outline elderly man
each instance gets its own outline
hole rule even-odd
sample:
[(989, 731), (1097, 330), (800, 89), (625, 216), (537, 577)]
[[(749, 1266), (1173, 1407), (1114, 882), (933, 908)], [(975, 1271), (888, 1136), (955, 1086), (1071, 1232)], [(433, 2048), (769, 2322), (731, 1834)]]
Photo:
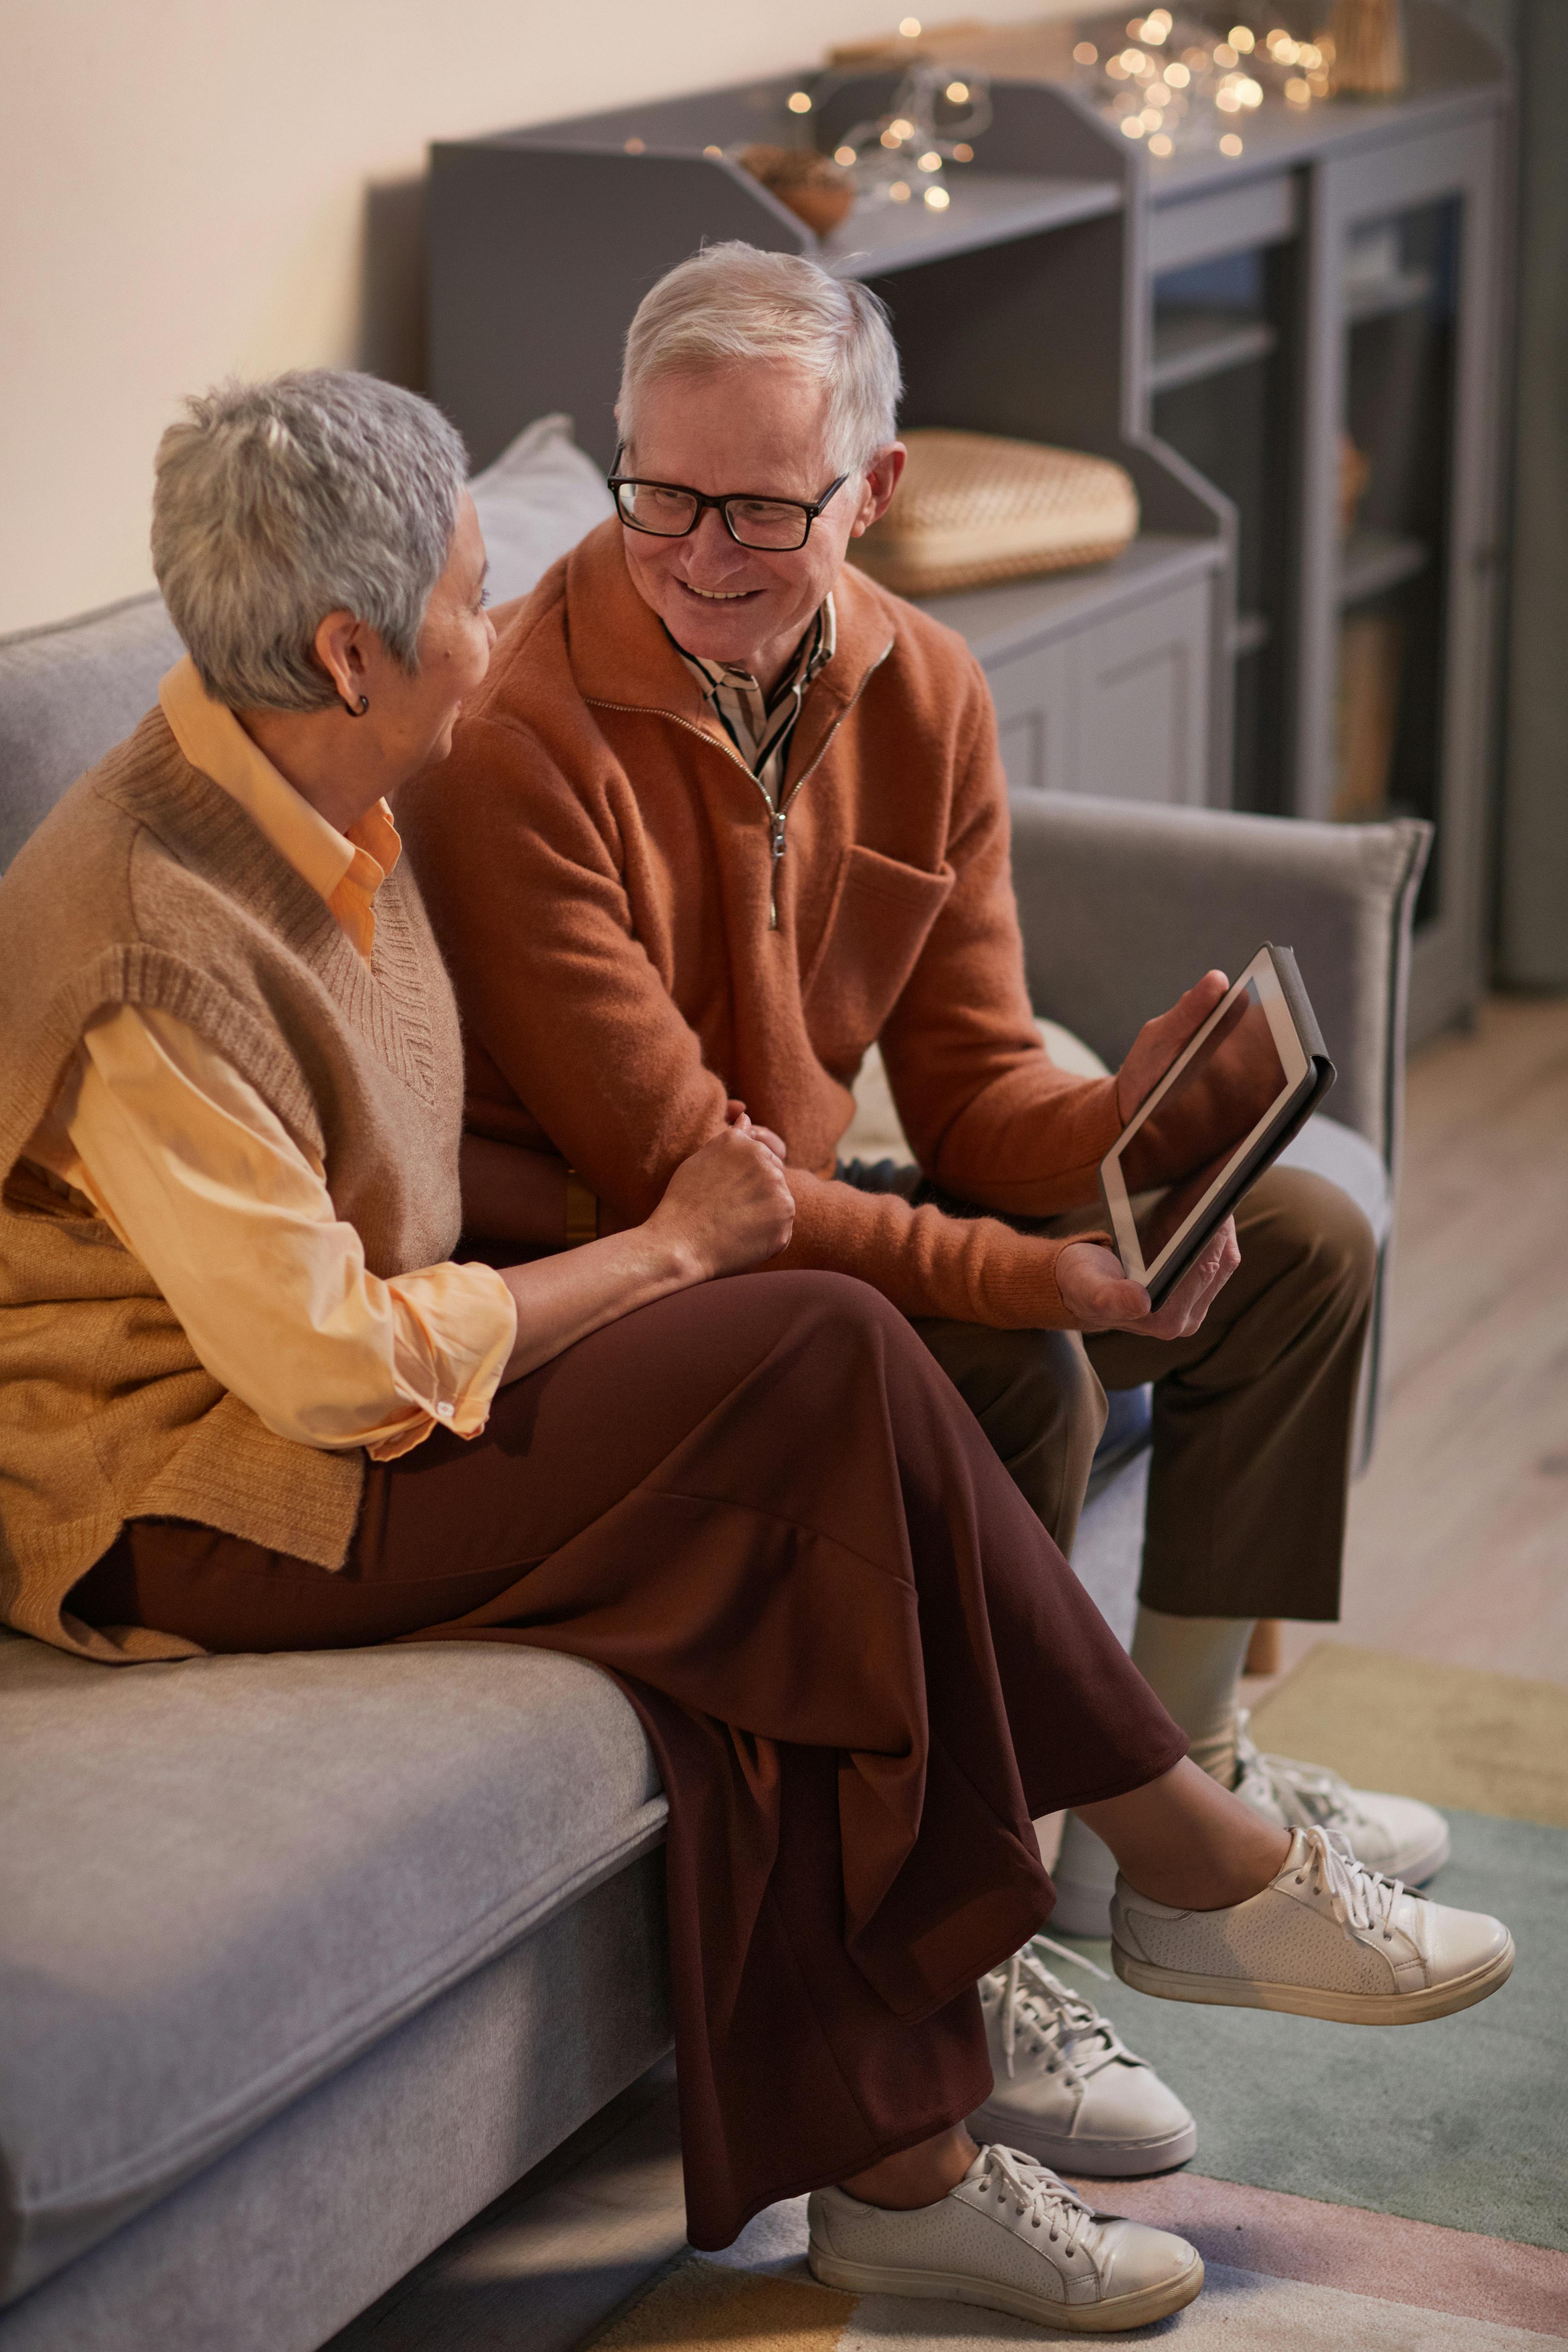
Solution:
[[(471, 1224), (505, 1243), (580, 1238), (645, 1217), (678, 1161), (722, 1127), (734, 1097), (787, 1145), (794, 1238), (775, 1264), (859, 1275), (915, 1321), (1048, 1529), (1070, 1549), (1109, 1389), (1155, 1383), (1154, 1465), (1134, 1658), (1212, 1773), (1274, 1819), (1341, 1828), (1364, 1861), (1420, 1881), (1444, 1858), (1441, 1818), (1252, 1751), (1236, 1714), (1239, 1676), (1254, 1619), (1336, 1614), (1354, 1402), (1374, 1271), (1370, 1233), (1343, 1193), (1302, 1172), (1274, 1171), (1158, 1314), (1094, 1231), (1095, 1166), (1124, 1120), (1224, 989), (1214, 971), (1145, 1029), (1114, 1077), (1082, 1080), (1052, 1066), (1032, 1021), (1009, 874), (1006, 793), (987, 683), (962, 639), (844, 564), (849, 545), (885, 509), (900, 478), (897, 352), (876, 299), (805, 260), (733, 245), (706, 249), (653, 287), (631, 324), (618, 410), (617, 517), (591, 534), (506, 622), (489, 678), (459, 723), (452, 762), (411, 795), (410, 838), (465, 1012), (468, 1055), (466, 1200)], [(990, 2126), (1082, 2169), (1139, 2170), (1189, 2152), (1191, 2129), (1163, 2086), (1045, 1982), (994, 1989), (989, 2009), (1008, 2051)], [(894, 1192), (861, 1191), (837, 1170), (858, 1066), (877, 1040), (922, 1181)], [(1112, 1873), (1097, 1840), (1071, 1822), (1060, 1876), (1066, 1925), (1103, 1931)]]

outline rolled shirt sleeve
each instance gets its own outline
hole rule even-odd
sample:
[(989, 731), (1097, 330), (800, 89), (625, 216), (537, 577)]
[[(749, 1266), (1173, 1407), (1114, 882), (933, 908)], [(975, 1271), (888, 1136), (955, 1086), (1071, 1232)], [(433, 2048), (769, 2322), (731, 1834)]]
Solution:
[(124, 1005), (104, 1012), (89, 1026), (69, 1082), (32, 1152), (82, 1192), (152, 1276), (208, 1371), (279, 1435), (329, 1451), (362, 1445), (378, 1461), (403, 1454), (439, 1426), (468, 1439), (481, 1431), (516, 1339), (516, 1306), (502, 1276), (488, 1265), (447, 1263), (382, 1280), (367, 1270), (359, 1233), (336, 1213), (320, 1164), (300, 1149), (260, 1096), (191, 1028), (163, 1012)]

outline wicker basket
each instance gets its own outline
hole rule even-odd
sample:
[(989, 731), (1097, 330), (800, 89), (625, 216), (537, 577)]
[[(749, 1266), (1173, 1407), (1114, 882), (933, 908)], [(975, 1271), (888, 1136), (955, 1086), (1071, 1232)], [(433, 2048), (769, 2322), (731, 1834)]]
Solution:
[(1139, 516), (1136, 494), (1127, 472), (1111, 461), (1029, 442), (958, 430), (924, 429), (904, 434), (910, 458), (888, 512), (850, 548), (851, 560), (896, 593), (920, 597), (1084, 565), (1113, 557), (1136, 535)]

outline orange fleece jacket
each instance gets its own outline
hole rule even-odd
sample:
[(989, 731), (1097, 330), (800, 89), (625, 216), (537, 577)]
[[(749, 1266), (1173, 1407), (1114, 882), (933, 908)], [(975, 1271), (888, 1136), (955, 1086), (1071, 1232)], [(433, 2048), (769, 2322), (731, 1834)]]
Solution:
[(868, 1046), (880, 1038), (894, 1099), (919, 1165), (936, 1182), (983, 1208), (1044, 1216), (1095, 1199), (1097, 1163), (1119, 1130), (1113, 1081), (1064, 1074), (1043, 1051), (1031, 1014), (1009, 869), (1006, 794), (988, 685), (962, 639), (849, 568), (836, 585), (837, 651), (808, 691), (789, 756), (778, 929), (769, 929), (770, 830), (764, 797), (629, 576), (616, 521), (601, 524), (505, 616), (488, 677), (458, 725), (453, 755), (401, 795), (398, 813), (461, 1001), (468, 1055), (467, 1125), (484, 1136), (560, 1151), (622, 1223), (648, 1215), (677, 1162), (719, 1129), (730, 1093), (786, 1139), (797, 1214), (792, 1242), (773, 1265), (841, 1270), (870, 1281), (904, 1312), (1017, 1328), (1070, 1325), (1054, 1277), (1061, 1244), (832, 1181), (836, 1149), (854, 1113), (851, 1086)]

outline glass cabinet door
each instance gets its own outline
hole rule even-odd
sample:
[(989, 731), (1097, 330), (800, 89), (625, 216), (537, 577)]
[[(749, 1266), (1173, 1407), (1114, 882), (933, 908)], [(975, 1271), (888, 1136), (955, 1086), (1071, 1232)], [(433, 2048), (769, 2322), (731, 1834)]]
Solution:
[(1304, 600), (1293, 796), (1297, 814), (1354, 824), (1406, 816), (1427, 820), (1436, 831), (1417, 907), (1412, 987), (1412, 1033), (1425, 1034), (1469, 1009), (1480, 990), (1487, 886), (1488, 715), (1492, 696), (1496, 375), (1500, 338), (1490, 122), (1482, 121), (1320, 165), (1311, 235), (1312, 276), (1302, 519)]
[(1292, 352), (1296, 257), (1291, 244), (1252, 247), (1163, 272), (1155, 278), (1149, 384), (1152, 429), (1230, 499), (1236, 509), (1236, 610), (1233, 631), (1232, 804), (1260, 813), (1288, 811), (1288, 688), (1291, 576), (1295, 557), (1291, 482)]

